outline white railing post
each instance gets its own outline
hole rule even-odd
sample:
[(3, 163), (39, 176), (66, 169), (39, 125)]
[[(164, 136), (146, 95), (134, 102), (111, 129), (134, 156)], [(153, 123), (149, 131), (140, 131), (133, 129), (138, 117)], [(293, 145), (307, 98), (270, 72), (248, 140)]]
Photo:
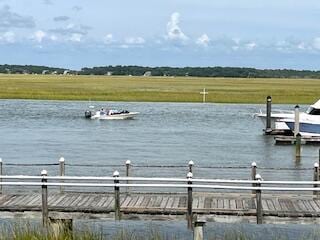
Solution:
[[(257, 224), (262, 224), (263, 222), (263, 215), (262, 202), (261, 189), (257, 189), (256, 192), (256, 212)], [(262, 179), (260, 175), (261, 174), (256, 174), (256, 176), (255, 177), (258, 182), (256, 185), (256, 187), (260, 188), (261, 187), (261, 183)]]
[(113, 174), (115, 186), (114, 187), (114, 197), (115, 203), (114, 207), (115, 215), (115, 220), (119, 220), (121, 219), (120, 206), (120, 187), (116, 184), (119, 184), (119, 172), (117, 171), (116, 170)]
[(190, 172), (187, 174), (188, 184), (189, 186), (187, 190), (188, 190), (187, 201), (187, 224), (189, 229), (192, 229), (193, 214), (192, 210), (193, 198), (192, 193), (192, 189), (191, 184), (192, 186), (192, 180), (193, 176), (192, 172)]
[(48, 191), (46, 183), (47, 183), (47, 172), (46, 170), (42, 170), (41, 173), (42, 178), (41, 181), (43, 183), (42, 186), (42, 222), (44, 227), (47, 227), (49, 222), (48, 211)]
[[(65, 160), (62, 156), (59, 160), (59, 165), (60, 169), (59, 167), (59, 172), (61, 177), (65, 176)], [(64, 190), (63, 186), (60, 186), (60, 193), (63, 193), (64, 191)], [(63, 183), (64, 182), (63, 180), (59, 181)]]

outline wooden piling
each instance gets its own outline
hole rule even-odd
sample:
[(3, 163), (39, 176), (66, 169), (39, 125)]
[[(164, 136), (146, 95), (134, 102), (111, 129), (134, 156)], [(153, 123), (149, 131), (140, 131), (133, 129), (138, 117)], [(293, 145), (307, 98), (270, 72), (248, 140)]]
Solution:
[(294, 117), (295, 117), (294, 120), (295, 118), (294, 127), (294, 136), (298, 136), (297, 135), (300, 131), (299, 126), (300, 128), (299, 118), (300, 114), (299, 110), (299, 106), (297, 104), (295, 107), (294, 114), (295, 112)]
[(267, 96), (266, 105), (266, 125), (265, 134), (267, 135), (271, 134), (272, 130), (271, 125), (271, 112), (272, 100), (271, 96)]
[[(263, 222), (263, 216), (262, 201), (261, 190), (259, 189), (257, 190), (256, 191), (256, 216), (257, 224), (262, 224)], [(256, 187), (261, 187), (261, 182), (262, 178), (261, 178), (260, 174), (256, 174), (256, 176), (255, 177), (258, 182), (256, 185)]]
[[(257, 173), (256, 172), (257, 167), (256, 162), (252, 162), (251, 167), (251, 178), (252, 180), (256, 180), (255, 178)], [(256, 191), (254, 190), (252, 190), (252, 194), (256, 194)], [(257, 185), (254, 183), (252, 183), (252, 187), (254, 187)]]
[[(65, 176), (65, 160), (62, 156), (59, 160), (59, 172), (61, 177), (64, 176)], [(60, 186), (60, 193), (63, 193), (64, 191), (64, 187), (62, 186)], [(64, 182), (62, 179), (61, 182)]]
[(47, 181), (46, 176), (47, 178), (47, 172), (46, 170), (42, 170), (41, 173), (42, 178), (41, 181), (43, 183), (42, 186), (42, 223), (44, 227), (47, 227), (49, 222), (48, 209), (48, 193), (47, 184), (46, 186)]
[(189, 170), (189, 172), (193, 173), (193, 169), (194, 163), (191, 159), (188, 164)]
[(187, 177), (188, 181), (188, 185), (190, 185), (187, 190), (188, 191), (187, 198), (187, 223), (188, 229), (192, 229), (193, 225), (192, 226), (193, 220), (193, 215), (192, 206), (193, 202), (192, 189), (191, 184), (192, 186), (192, 179), (193, 175), (192, 172), (188, 172)]
[(194, 224), (193, 240), (203, 240), (204, 238), (204, 233), (203, 229), (206, 222), (205, 220), (199, 220), (197, 219)]
[(115, 220), (119, 220), (121, 219), (120, 206), (120, 187), (116, 184), (119, 184), (119, 179), (118, 181), (119, 176), (119, 172), (117, 171), (116, 170), (113, 174), (115, 186), (114, 189), (114, 200), (115, 204), (114, 206), (115, 216)]
[[(319, 165), (318, 163), (314, 163), (314, 170), (313, 177), (313, 181), (319, 181)], [(313, 195), (316, 196), (318, 196), (318, 191), (313, 191)], [(318, 184), (314, 184), (314, 186), (312, 187), (317, 188), (318, 186)]]
[(301, 156), (301, 135), (299, 132), (296, 136), (295, 147), (295, 153), (297, 159), (298, 157), (298, 160)]
[[(129, 177), (130, 175), (130, 169), (131, 161), (129, 160), (127, 160), (125, 164), (126, 166), (126, 177)], [(129, 192), (129, 186), (127, 186), (126, 189), (126, 193), (128, 196)], [(126, 184), (129, 184), (129, 180), (128, 181), (127, 179)]]

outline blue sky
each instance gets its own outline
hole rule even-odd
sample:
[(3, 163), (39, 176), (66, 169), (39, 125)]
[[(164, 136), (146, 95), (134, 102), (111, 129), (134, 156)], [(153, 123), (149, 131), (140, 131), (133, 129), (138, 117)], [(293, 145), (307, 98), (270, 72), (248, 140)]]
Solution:
[(87, 66), (123, 65), (164, 66), (229, 66), (267, 68), (284, 68), (320, 70), (320, 1), (312, 0), (304, 1), (282, 0), (198, 0), (116, 0), (0, 0), (0, 64), (28, 64), (45, 65), (78, 69)]

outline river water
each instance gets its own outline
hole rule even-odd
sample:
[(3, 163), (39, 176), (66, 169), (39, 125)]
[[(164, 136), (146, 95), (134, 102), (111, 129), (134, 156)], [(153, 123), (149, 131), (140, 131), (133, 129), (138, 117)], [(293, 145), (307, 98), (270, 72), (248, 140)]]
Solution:
[[(306, 145), (302, 149), (302, 159), (296, 160), (293, 146), (279, 146), (274, 144), (273, 136), (264, 136), (262, 131), (263, 125), (259, 120), (254, 118), (253, 114), (266, 107), (264, 105), (246, 104), (156, 103), (122, 102), (52, 101), (14, 100), (0, 100), (1, 113), (0, 118), (0, 156), (4, 163), (4, 174), (39, 174), (42, 169), (46, 168), (51, 176), (58, 173), (58, 167), (54, 165), (44, 166), (40, 164), (57, 164), (59, 159), (62, 155), (67, 162), (66, 171), (67, 175), (112, 176), (113, 170), (119, 170), (122, 176), (124, 172), (124, 163), (129, 158), (133, 165), (132, 175), (139, 176), (158, 176), (185, 177), (187, 172), (187, 164), (189, 160), (193, 160), (195, 164), (194, 173), (196, 177), (207, 178), (233, 178), (246, 179), (250, 178), (250, 166), (253, 161), (257, 163), (259, 172), (265, 180), (312, 180), (312, 166), (318, 159), (318, 147)], [(84, 118), (84, 112), (90, 105), (141, 112), (134, 120), (89, 120)], [(293, 235), (295, 227), (287, 225), (282, 232)], [(289, 110), (293, 110), (294, 105), (277, 105), (272, 107)], [(301, 106), (301, 110), (305, 110), (308, 106)], [(133, 225), (139, 227), (139, 222)]]

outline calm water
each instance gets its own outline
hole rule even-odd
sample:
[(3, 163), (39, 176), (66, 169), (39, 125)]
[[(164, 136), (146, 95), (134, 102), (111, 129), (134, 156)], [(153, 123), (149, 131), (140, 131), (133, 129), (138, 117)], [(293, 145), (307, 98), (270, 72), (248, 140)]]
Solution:
[[(294, 160), (294, 146), (276, 146), (272, 137), (262, 135), (262, 123), (252, 117), (260, 108), (264, 109), (264, 105), (212, 104), (180, 103), (138, 103), (98, 102), (46, 101), (0, 100), (1, 113), (0, 118), (0, 156), (6, 164), (56, 164), (62, 155), (66, 160), (67, 175), (112, 175), (113, 170), (119, 170), (123, 176), (124, 167), (111, 165), (123, 165), (128, 158), (133, 162), (133, 175), (148, 176), (163, 176), (186, 177), (187, 161), (192, 160), (196, 163), (195, 175), (199, 177), (249, 179), (251, 162), (256, 161), (264, 179), (311, 180), (313, 163), (318, 160), (318, 146), (303, 146), (302, 152), (303, 158), (299, 161)], [(300, 239), (315, 231), (316, 227), (312, 225), (305, 226), (301, 225), (265, 225), (261, 226), (241, 224), (227, 224), (209, 223), (206, 229), (207, 235), (223, 236), (230, 229), (243, 232), (255, 239), (261, 239), (276, 233), (282, 235), (286, 239)], [(84, 119), (84, 112), (91, 103), (98, 107), (107, 107), (141, 112), (135, 120), (115, 121), (98, 121)], [(191, 234), (186, 228), (186, 222), (152, 222), (158, 229), (169, 234), (173, 233), (180, 239), (192, 239)], [(39, 174), (43, 168), (48, 169), (50, 175), (57, 174), (58, 166), (17, 166), (5, 165), (5, 174)], [(131, 230), (145, 231), (146, 223), (138, 221), (124, 222), (119, 223), (109, 222), (92, 222), (93, 226), (102, 226), (103, 231), (110, 232), (129, 226)], [(181, 166), (177, 168), (168, 167), (139, 168), (139, 166), (159, 165)], [(274, 108), (291, 109), (295, 106), (279, 105)], [(94, 165), (92, 166), (73, 166), (75, 165)], [(301, 110), (305, 110), (307, 106), (303, 106)], [(290, 167), (295, 170), (285, 170)], [(255, 234), (258, 230), (261, 234)]]
[[(262, 132), (263, 124), (252, 116), (265, 105), (213, 104), (181, 103), (138, 103), (98, 102), (46, 101), (11, 100), (0, 100), (1, 113), (0, 118), (0, 156), (5, 163), (57, 163), (59, 158), (63, 156), (68, 164), (100, 165), (100, 167), (81, 167), (67, 166), (67, 173), (79, 175), (112, 175), (113, 170), (123, 171), (123, 167), (109, 167), (105, 165), (122, 165), (129, 158), (134, 166), (145, 165), (168, 165), (187, 166), (188, 160), (193, 160), (196, 166), (195, 175), (202, 177), (248, 178), (249, 172), (248, 168), (254, 160), (260, 168), (281, 168), (280, 174), (273, 169), (261, 169), (264, 179), (311, 179), (311, 171), (300, 169), (312, 168), (313, 164), (318, 158), (318, 147), (312, 146), (303, 146), (302, 152), (303, 156), (299, 162), (294, 159), (294, 146), (275, 146), (273, 136), (264, 136)], [(111, 121), (87, 120), (82, 116), (90, 103), (98, 107), (104, 106), (119, 109), (127, 109), (131, 111), (137, 111), (141, 113), (135, 120), (115, 120)], [(177, 169), (167, 168), (144, 169), (136, 168), (134, 175), (150, 175), (177, 176), (185, 177), (186, 168), (182, 167)], [(37, 175), (44, 166), (22, 168), (6, 166), (7, 173), (18, 173), (22, 171)], [(274, 108), (290, 109), (294, 106), (279, 105)], [(52, 175), (56, 173), (57, 167), (47, 167)], [(288, 171), (283, 168), (292, 168), (297, 169)], [(304, 110), (308, 106), (304, 106), (300, 109)]]

